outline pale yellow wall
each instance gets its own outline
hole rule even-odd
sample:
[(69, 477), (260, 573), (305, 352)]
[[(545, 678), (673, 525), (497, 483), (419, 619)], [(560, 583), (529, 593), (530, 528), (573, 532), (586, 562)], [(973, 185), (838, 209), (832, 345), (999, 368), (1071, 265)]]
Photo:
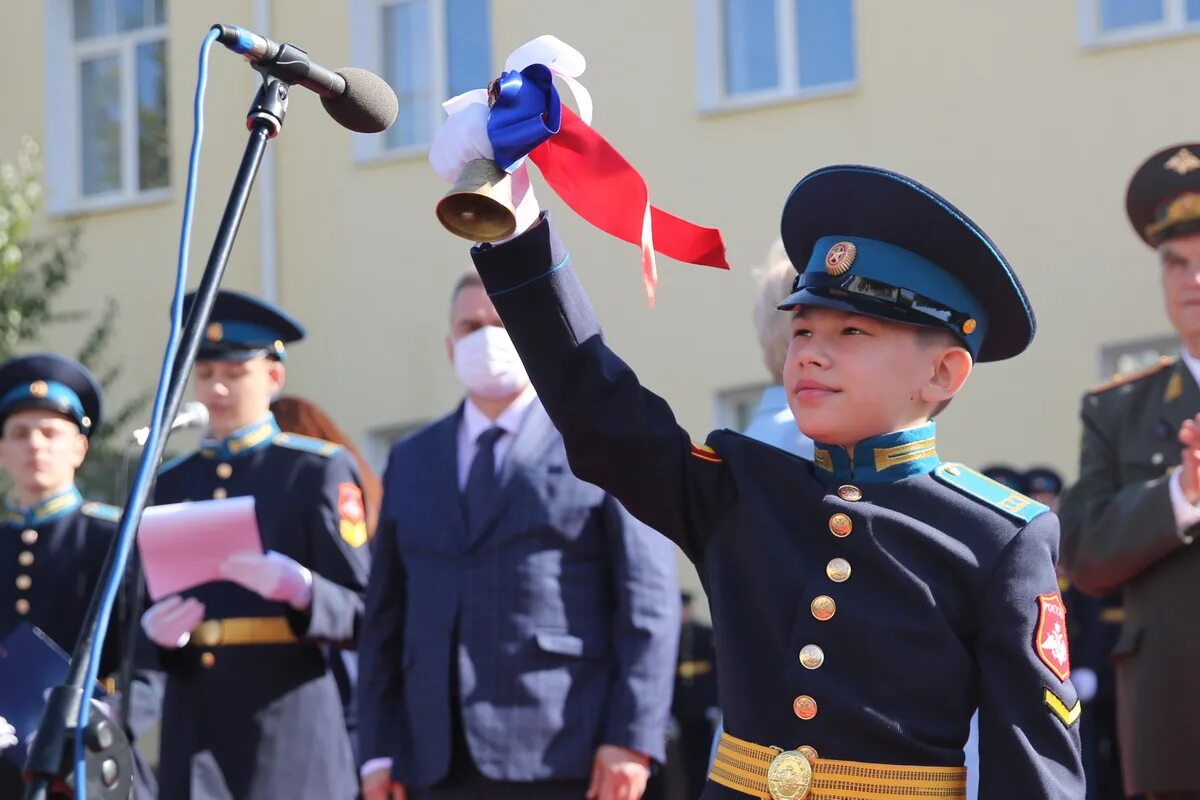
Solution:
[[(705, 117), (696, 111), (692, 0), (609, 0), (599, 3), (504, 0), (493, 13), (493, 62), (533, 35), (552, 31), (590, 58), (585, 80), (596, 101), (596, 125), (647, 177), (657, 204), (725, 231), (733, 270), (728, 273), (662, 261), (658, 308), (649, 312), (640, 289), (638, 253), (577, 221), (544, 186), (538, 196), (553, 210), (615, 346), (700, 439), (711, 424), (716, 390), (764, 380), (750, 322), (751, 270), (777, 233), (779, 209), (793, 182), (813, 168), (843, 160), (889, 166), (927, 182), (977, 220), (1008, 255), (1031, 295), (1040, 320), (1039, 337), (1029, 354), (1011, 363), (983, 366), (942, 420), (943, 456), (966, 461), (1049, 462), (1074, 475), (1078, 396), (1095, 381), (1100, 343), (1166, 333), (1153, 257), (1128, 230), (1123, 215), (1123, 189), (1130, 172), (1151, 151), (1195, 134), (1192, 79), (1200, 70), (1200, 40), (1196, 36), (1089, 53), (1078, 44), (1076, 3), (857, 0), (858, 88), (848, 95)], [(451, 408), (458, 395), (442, 346), (448, 289), (469, 263), (466, 246), (436, 225), (432, 206), (444, 189), (422, 158), (356, 165), (348, 136), (326, 118), (313, 97), (298, 91), (276, 150), (281, 303), (308, 324), (312, 339), (293, 351), (290, 389), (317, 398), (358, 438), (375, 428), (434, 418)], [(174, 202), (85, 218), (88, 265), (69, 290), (69, 304), (86, 308), (108, 293), (122, 302), (121, 348), (131, 364), (125, 392), (144, 386), (156, 372), (180, 212), (196, 48), (209, 22), (253, 24), (251, 0), (195, 3), (170, 2)], [(192, 276), (196, 281), (244, 139), (243, 114), (251, 96), (249, 72), (234, 56), (215, 52)], [(20, 133), (43, 128), (40, 4), (8, 1), (0, 30), (0, 71), (25, 77), (1, 87), (0, 153), (12, 152)], [(330, 66), (354, 61), (345, 4), (275, 0), (271, 35), (300, 43)], [(258, 205), (251, 204), (226, 285), (253, 290), (258, 284)], [(60, 330), (47, 345), (70, 348), (69, 332)]]

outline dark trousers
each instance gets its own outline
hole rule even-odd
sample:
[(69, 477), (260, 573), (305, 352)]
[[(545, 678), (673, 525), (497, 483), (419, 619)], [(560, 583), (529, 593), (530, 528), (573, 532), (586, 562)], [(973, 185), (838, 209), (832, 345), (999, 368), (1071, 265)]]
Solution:
[[(586, 780), (549, 780), (530, 782), (496, 781), (481, 774), (469, 752), (459, 706), (455, 701), (452, 712), (452, 746), (451, 763), (446, 778), (434, 786), (426, 789), (411, 788), (407, 796), (412, 800), (584, 800), (588, 784)], [(457, 669), (452, 677), (453, 697), (457, 696)]]
[(1194, 791), (1183, 791), (1179, 792), (1164, 792), (1148, 793), (1145, 800), (1200, 800), (1200, 792)]

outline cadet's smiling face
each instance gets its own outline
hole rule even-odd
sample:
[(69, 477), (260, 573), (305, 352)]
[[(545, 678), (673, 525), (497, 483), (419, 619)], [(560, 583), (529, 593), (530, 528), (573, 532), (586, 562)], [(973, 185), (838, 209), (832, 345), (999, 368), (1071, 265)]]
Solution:
[(196, 397), (210, 410), (210, 430), (215, 437), (223, 438), (262, 419), (268, 412), (271, 399), (283, 388), (285, 371), (282, 362), (266, 357), (259, 357), (245, 361), (222, 361), (208, 360), (197, 362), (194, 371)]
[(934, 335), (930, 340), (912, 326), (834, 309), (810, 306), (798, 308), (793, 320), (793, 335), (783, 373), (790, 406), (802, 432), (817, 441), (849, 448), (866, 438), (908, 428), (927, 421), (939, 404), (951, 398), (963, 386), (972, 366), (968, 352)]
[(0, 462), (11, 477), (22, 505), (29, 505), (69, 487), (74, 481), (76, 471), (82, 463), (88, 449), (88, 441), (74, 421), (59, 413), (45, 409), (31, 409), (15, 412), (6, 418), (0, 443)]
[(1170, 321), (1193, 355), (1200, 355), (1200, 233), (1170, 239), (1158, 247), (1161, 266), (1164, 300)]

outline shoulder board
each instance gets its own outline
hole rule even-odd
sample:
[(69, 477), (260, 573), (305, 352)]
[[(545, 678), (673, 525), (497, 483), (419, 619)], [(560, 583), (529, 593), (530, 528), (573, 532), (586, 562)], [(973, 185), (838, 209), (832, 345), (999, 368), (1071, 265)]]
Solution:
[(703, 445), (692, 442), (690, 452), (693, 457), (706, 462), (718, 464), (723, 463), (723, 459), (719, 456), (715, 450), (707, 445)]
[(119, 521), (122, 509), (118, 507), (98, 502), (85, 502), (80, 508), (80, 512), (86, 516), (113, 522)]
[(948, 462), (940, 465), (934, 470), (934, 476), (938, 481), (1003, 513), (1021, 522), (1028, 523), (1038, 516), (1049, 511), (1048, 507), (1005, 486), (970, 468), (958, 463)]
[(321, 439), (292, 433), (281, 433), (273, 440), (273, 444), (292, 449), (315, 454), (326, 457), (331, 456), (343, 449), (341, 445)]
[(159, 471), (160, 475), (179, 466), (195, 455), (196, 450), (179, 456), (165, 462), (160, 466)]
[(1108, 381), (1091, 389), (1089, 394), (1098, 394), (1136, 381), (1158, 373), (1176, 363), (1174, 357), (1162, 356), (1156, 363), (1143, 369), (1128, 373), (1117, 374)]

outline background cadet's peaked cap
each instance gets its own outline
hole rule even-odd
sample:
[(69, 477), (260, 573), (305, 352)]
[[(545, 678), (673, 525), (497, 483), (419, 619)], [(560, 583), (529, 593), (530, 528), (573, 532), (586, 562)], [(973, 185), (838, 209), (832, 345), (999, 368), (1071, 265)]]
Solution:
[(980, 470), (980, 473), (994, 481), (1020, 493), (1025, 493), (1029, 490), (1026, 484), (1025, 475), (1015, 468), (1007, 465), (999, 464), (994, 464)]
[(1056, 495), (1061, 493), (1064, 485), (1061, 475), (1054, 469), (1047, 467), (1034, 467), (1026, 471), (1024, 475), (1025, 493), (1038, 493), (1042, 492), (1051, 493)]
[(1128, 218), (1138, 236), (1148, 245), (1155, 247), (1170, 238), (1200, 232), (1200, 143), (1174, 145), (1155, 153), (1136, 170), (1129, 183), (1126, 194), (1126, 209)]
[[(197, 360), (245, 361), (261, 356), (269, 356), (284, 360), (286, 356), (285, 345), (302, 340), (305, 335), (304, 329), (297, 321), (280, 309), (267, 302), (235, 291), (221, 290), (217, 295), (208, 323), (204, 328)], [(185, 320), (193, 307), (196, 292), (185, 295), (183, 312)]]
[(781, 224), (783, 244), (798, 273), (791, 295), (778, 307), (785, 310), (804, 305), (824, 306), (906, 323), (948, 330), (956, 335), (977, 361), (995, 361), (1013, 357), (1029, 347), (1037, 325), (1028, 298), (1001, 252), (977, 225), (936, 193), (910, 178), (876, 167), (838, 164), (812, 172), (794, 187), (784, 207)]
[(64, 414), (78, 425), (81, 432), (89, 437), (100, 426), (102, 415), (101, 389), (88, 370), (76, 361), (55, 354), (36, 354), (13, 358), (0, 366), (0, 426), (14, 412), (28, 409), (43, 408)]

